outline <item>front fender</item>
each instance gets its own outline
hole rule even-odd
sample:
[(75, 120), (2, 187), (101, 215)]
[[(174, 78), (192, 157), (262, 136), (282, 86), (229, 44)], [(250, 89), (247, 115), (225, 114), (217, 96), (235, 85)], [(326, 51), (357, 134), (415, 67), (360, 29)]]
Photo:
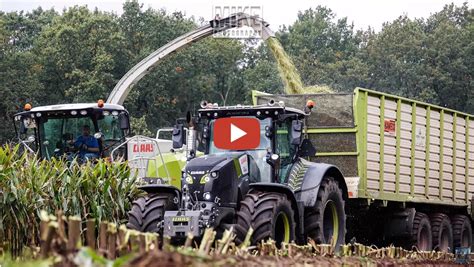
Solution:
[(177, 200), (181, 199), (181, 191), (177, 188), (173, 186), (164, 184), (146, 184), (148, 185), (143, 185), (138, 187), (138, 189), (142, 190), (149, 194), (165, 193), (169, 193), (174, 195), (179, 199)]
[(321, 183), (324, 177), (328, 176), (332, 177), (338, 181), (340, 187), (341, 187), (344, 199), (347, 200), (348, 196), (347, 190), (347, 186), (343, 175), (337, 167), (333, 165), (323, 163), (305, 162), (307, 169), (304, 175), (303, 181), (300, 188), (295, 191), (295, 195), (297, 200), (303, 202), (305, 207), (311, 207), (315, 205), (317, 198), (318, 191)]

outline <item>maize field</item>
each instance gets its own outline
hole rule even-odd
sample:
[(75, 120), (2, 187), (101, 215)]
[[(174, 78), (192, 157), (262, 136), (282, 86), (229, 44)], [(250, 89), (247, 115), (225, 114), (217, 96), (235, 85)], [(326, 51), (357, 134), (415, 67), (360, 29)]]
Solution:
[(136, 179), (130, 177), (130, 171), (125, 163), (113, 163), (101, 161), (95, 164), (76, 165), (59, 160), (44, 161), (30, 155), (19, 153), (19, 146), (2, 146), (0, 150), (0, 210), (2, 211), (0, 225), (0, 266), (181, 266), (284, 266), (288, 265), (303, 266), (336, 266), (343, 265), (372, 266), (400, 264), (407, 265), (429, 264), (446, 266), (454, 263), (454, 255), (449, 253), (408, 251), (397, 247), (376, 248), (354, 243), (343, 246), (337, 253), (330, 245), (317, 244), (310, 239), (306, 245), (282, 244), (279, 249), (272, 239), (250, 247), (251, 228), (247, 235), (246, 242), (238, 246), (233, 242), (235, 237), (232, 231), (227, 230), (220, 239), (216, 241), (216, 232), (211, 229), (207, 229), (201, 241), (195, 240), (190, 235), (183, 246), (172, 246), (168, 238), (161, 238), (155, 233), (141, 233), (126, 229), (124, 223), (131, 199), (141, 194), (136, 187)]
[(134, 198), (139, 192), (136, 188), (134, 179), (130, 177), (130, 171), (126, 163), (111, 163), (101, 160), (94, 164), (88, 164), (80, 165), (73, 163), (69, 165), (66, 161), (52, 159), (51, 161), (43, 160), (29, 154), (19, 152), (19, 146), (7, 146), (0, 147), (0, 250), (7, 251), (16, 256), (21, 254), (24, 249), (39, 243), (39, 225), (40, 211), (51, 213), (61, 210), (66, 216), (79, 216), (83, 218), (91, 218), (118, 223), (123, 223), (130, 205), (130, 199)]

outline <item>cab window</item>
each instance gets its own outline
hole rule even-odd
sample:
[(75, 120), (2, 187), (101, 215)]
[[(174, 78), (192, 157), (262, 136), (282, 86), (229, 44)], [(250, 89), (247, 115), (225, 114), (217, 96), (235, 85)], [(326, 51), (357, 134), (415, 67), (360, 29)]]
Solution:
[(279, 178), (278, 176), (280, 182), (284, 182), (286, 178), (291, 167), (292, 160), (296, 152), (296, 147), (291, 144), (291, 130), (290, 132), (291, 126), (291, 120), (284, 120), (286, 121), (276, 123), (275, 151), (280, 157), (280, 167)]

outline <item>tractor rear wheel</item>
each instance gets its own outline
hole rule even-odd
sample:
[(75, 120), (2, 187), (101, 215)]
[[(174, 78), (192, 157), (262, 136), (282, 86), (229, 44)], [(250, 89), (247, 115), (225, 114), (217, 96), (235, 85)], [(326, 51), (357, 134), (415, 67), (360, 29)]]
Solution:
[(292, 242), (295, 238), (295, 226), (294, 213), (290, 201), (285, 194), (273, 192), (250, 191), (240, 203), (240, 208), (237, 214), (237, 219), (235, 227), (236, 239), (236, 243), (242, 243), (244, 240), (250, 227), (254, 230), (251, 240), (251, 244), (256, 244), (262, 240), (273, 239), (279, 247), (282, 242)]
[(159, 233), (158, 225), (163, 219), (164, 214), (165, 210), (169, 210), (176, 209), (176, 205), (173, 201), (174, 195), (166, 193), (160, 193), (158, 194), (146, 195), (135, 200), (132, 204), (132, 209), (128, 213), (128, 221), (126, 225), (129, 229), (137, 230), (143, 232), (150, 232)]
[(430, 251), (432, 248), (432, 231), (430, 222), (429, 217), (425, 214), (420, 212), (416, 212), (413, 222), (412, 232), (411, 248), (414, 246), (418, 248), (418, 250), (423, 251)]
[(470, 220), (467, 216), (463, 215), (456, 215), (452, 217), (453, 233), (454, 248), (457, 248), (461, 247), (465, 248), (467, 247), (471, 248), (472, 244), (472, 229)]
[(453, 252), (453, 231), (449, 217), (445, 214), (441, 213), (435, 213), (430, 216), (431, 223), (432, 233), (433, 248), (439, 251), (448, 252)]
[(346, 219), (343, 195), (338, 183), (333, 177), (325, 177), (321, 183), (318, 193), (316, 202), (314, 207), (307, 209), (305, 213), (305, 219), (304, 223), (306, 236), (321, 244), (333, 244), (337, 250), (345, 242), (346, 226)]

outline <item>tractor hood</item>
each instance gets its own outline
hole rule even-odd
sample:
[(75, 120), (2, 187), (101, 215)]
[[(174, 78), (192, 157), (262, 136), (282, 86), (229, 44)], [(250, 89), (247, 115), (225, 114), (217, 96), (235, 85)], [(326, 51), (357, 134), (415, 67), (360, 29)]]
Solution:
[(187, 186), (191, 195), (196, 196), (199, 201), (210, 201), (220, 203), (225, 206), (230, 205), (236, 205), (237, 199), (237, 190), (240, 179), (245, 176), (248, 176), (249, 170), (249, 156), (245, 153), (239, 151), (234, 153), (227, 153), (208, 155), (196, 158), (190, 160), (186, 166), (182, 183)]
[(186, 164), (186, 169), (193, 170), (204, 170), (208, 171), (209, 170), (213, 167), (224, 161), (233, 159), (232, 155), (228, 154), (213, 154), (195, 158), (188, 162), (187, 166)]

